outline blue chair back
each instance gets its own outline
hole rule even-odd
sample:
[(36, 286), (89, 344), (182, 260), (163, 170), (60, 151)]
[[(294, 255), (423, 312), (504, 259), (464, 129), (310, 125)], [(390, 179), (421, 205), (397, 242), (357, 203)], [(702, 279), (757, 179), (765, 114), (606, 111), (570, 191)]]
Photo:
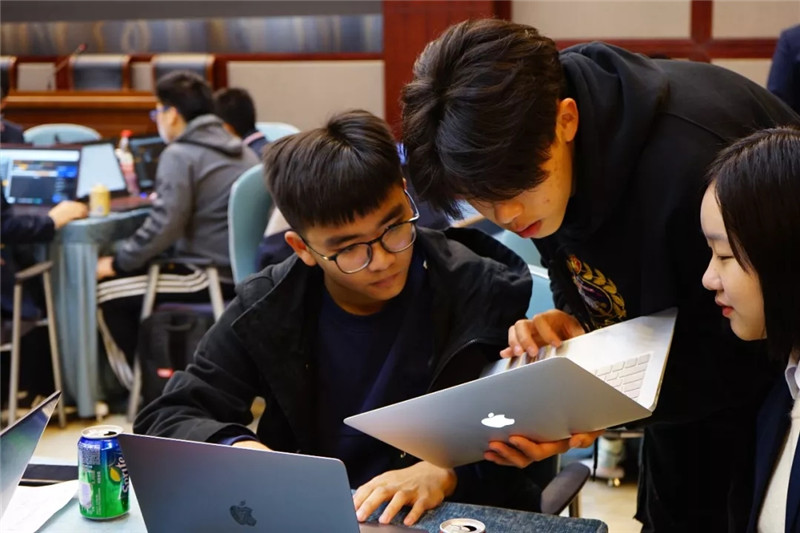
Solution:
[(61, 143), (65, 144), (101, 140), (101, 135), (95, 130), (83, 125), (67, 123), (51, 123), (34, 126), (24, 131), (24, 136), (25, 142), (37, 146), (57, 144)]
[(530, 265), (541, 265), (541, 257), (533, 242), (529, 239), (525, 239), (512, 232), (504, 229), (497, 238), (500, 242), (513, 251)]
[(532, 294), (526, 316), (531, 317), (536, 314), (555, 308), (551, 290), (549, 277), (546, 269), (542, 267), (533, 265), (529, 265), (533, 282)]
[(510, 231), (504, 230), (496, 237), (499, 241), (520, 256), (529, 266), (533, 280), (533, 287), (530, 301), (526, 316), (529, 317), (555, 307), (552, 296), (549, 277), (546, 269), (541, 266), (541, 256), (531, 240), (522, 238)]
[(231, 188), (228, 210), (229, 238), (229, 250), (234, 280), (237, 283), (256, 271), (257, 252), (269, 219), (272, 201), (263, 179), (263, 165), (259, 164), (243, 172)]
[(274, 141), (282, 137), (298, 133), (300, 130), (296, 127), (290, 124), (279, 122), (257, 122), (256, 127), (270, 142)]

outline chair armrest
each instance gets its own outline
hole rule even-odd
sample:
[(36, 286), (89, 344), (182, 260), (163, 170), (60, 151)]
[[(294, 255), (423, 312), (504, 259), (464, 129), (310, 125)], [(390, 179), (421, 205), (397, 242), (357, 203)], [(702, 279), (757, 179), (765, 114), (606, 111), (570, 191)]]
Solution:
[(47, 271), (51, 270), (53, 264), (52, 261), (43, 261), (16, 273), (15, 276), (15, 282), (18, 283), (23, 282), (40, 275)]
[(558, 515), (567, 507), (577, 495), (587, 480), (590, 474), (590, 469), (586, 466), (580, 463), (571, 463), (561, 470), (555, 478), (543, 489), (541, 499), (541, 510), (543, 514)]

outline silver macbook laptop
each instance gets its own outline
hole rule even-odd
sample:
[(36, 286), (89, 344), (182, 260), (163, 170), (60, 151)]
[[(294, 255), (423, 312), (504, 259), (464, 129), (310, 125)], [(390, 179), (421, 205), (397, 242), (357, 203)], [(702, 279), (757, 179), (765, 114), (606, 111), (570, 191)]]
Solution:
[(46, 427), (62, 392), (56, 391), (23, 417), (0, 433), (0, 517), (3, 515), (16, 489)]
[[(204, 531), (291, 532), (316, 532), (359, 533), (359, 528), (344, 463), (336, 459), (304, 455), (246, 449), (222, 445), (129, 434), (123, 434), (118, 437), (148, 532)], [(388, 533), (406, 533), (419, 530), (396, 526), (377, 526), (371, 523), (361, 530)]]
[(453, 467), (481, 460), (490, 440), (506, 441), (511, 435), (522, 435), (539, 442), (564, 439), (574, 433), (594, 431), (648, 417), (655, 409), (678, 312), (674, 308), (617, 324), (566, 341), (557, 349), (543, 348), (538, 360), (526, 363), (523, 358), (505, 359), (492, 364), (479, 379), (347, 418), (344, 423), (421, 459), (443, 467)]
[(117, 158), (115, 152), (114, 145), (108, 141), (84, 143), (81, 149), (80, 170), (76, 198), (88, 198), (93, 187), (98, 184), (106, 185), (112, 196), (127, 194), (127, 186)]
[(6, 198), (10, 204), (32, 206), (40, 206), (45, 209), (64, 200), (74, 200), (77, 196), (81, 151), (79, 147), (3, 147), (0, 151), (0, 173), (5, 189)]

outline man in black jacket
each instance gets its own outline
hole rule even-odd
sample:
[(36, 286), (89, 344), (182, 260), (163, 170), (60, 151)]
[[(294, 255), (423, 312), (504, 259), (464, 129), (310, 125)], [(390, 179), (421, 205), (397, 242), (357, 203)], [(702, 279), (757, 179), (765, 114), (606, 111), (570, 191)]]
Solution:
[[(499, 225), (534, 241), (549, 271), (557, 309), (510, 327), (508, 355), (538, 348), (593, 329), (677, 305), (679, 314), (658, 407), (645, 430), (637, 516), (647, 531), (737, 531), (745, 526), (752, 482), (754, 415), (772, 371), (764, 365), (765, 359), (734, 339), (700, 281), (710, 255), (698, 224), (705, 169), (722, 146), (754, 130), (779, 124), (799, 124), (800, 118), (764, 89), (729, 71), (703, 63), (651, 59), (602, 43), (581, 45), (559, 52), (554, 43), (531, 27), (498, 20), (480, 20), (455, 25), (427, 47), (414, 66), (414, 78), (404, 91), (403, 127), (411, 177), (417, 190), (434, 206), (454, 212), (461, 197)], [(528, 465), (534, 456), (527, 451), (531, 443), (518, 442), (514, 449), (497, 442), (486, 457), (502, 464)]]
[[(486, 462), (450, 470), (419, 461), (342, 423), (345, 417), (472, 379), (505, 345), (508, 325), (527, 308), (532, 284), (527, 265), (492, 238), (472, 230), (437, 231), (415, 228), (420, 214), (406, 191), (395, 144), (385, 122), (362, 110), (334, 116), (325, 127), (277, 140), (265, 150), (265, 174), (273, 198), (292, 228), (285, 236), (296, 256), (271, 266), (237, 286), (237, 297), (200, 344), (193, 365), (171, 377), (162, 396), (138, 415), (134, 431), (162, 436), (335, 457), (346, 463), (358, 518), (364, 521), (382, 502), (390, 502), (379, 519), (387, 523), (405, 504), (412, 507), (404, 522), (409, 525), (444, 499), (538, 510), (540, 492), (524, 472)], [(252, 421), (250, 407), (255, 396), (264, 396), (267, 405), (254, 434), (245, 426)], [(556, 450), (589, 441), (584, 435), (544, 446)]]

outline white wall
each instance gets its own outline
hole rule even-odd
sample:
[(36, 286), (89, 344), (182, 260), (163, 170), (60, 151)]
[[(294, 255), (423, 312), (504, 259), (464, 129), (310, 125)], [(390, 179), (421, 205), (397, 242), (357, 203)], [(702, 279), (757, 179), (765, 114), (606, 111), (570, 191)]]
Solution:
[[(691, 0), (512, 0), (512, 17), (514, 21), (534, 26), (547, 36), (556, 40), (631, 39), (690, 39), (691, 13)], [(712, 10), (712, 38), (723, 39), (777, 38), (781, 30), (800, 23), (800, 0), (714, 0)], [(771, 63), (770, 59), (731, 58), (727, 59), (713, 59), (713, 63), (735, 71), (765, 87)]]
[(253, 97), (256, 107), (258, 121), (277, 121), (292, 124), (301, 129), (306, 129), (321, 126), (327, 118), (336, 112), (354, 108), (362, 108), (384, 118), (384, 104), (383, 61), (376, 60), (358, 61), (310, 61), (228, 62), (228, 86), (246, 88)]
[(553, 39), (574, 39), (587, 40), (618, 38), (687, 38), (689, 34), (690, 0), (652, 0), (642, 1), (618, 0), (512, 0), (512, 20), (536, 27), (542, 34)]

